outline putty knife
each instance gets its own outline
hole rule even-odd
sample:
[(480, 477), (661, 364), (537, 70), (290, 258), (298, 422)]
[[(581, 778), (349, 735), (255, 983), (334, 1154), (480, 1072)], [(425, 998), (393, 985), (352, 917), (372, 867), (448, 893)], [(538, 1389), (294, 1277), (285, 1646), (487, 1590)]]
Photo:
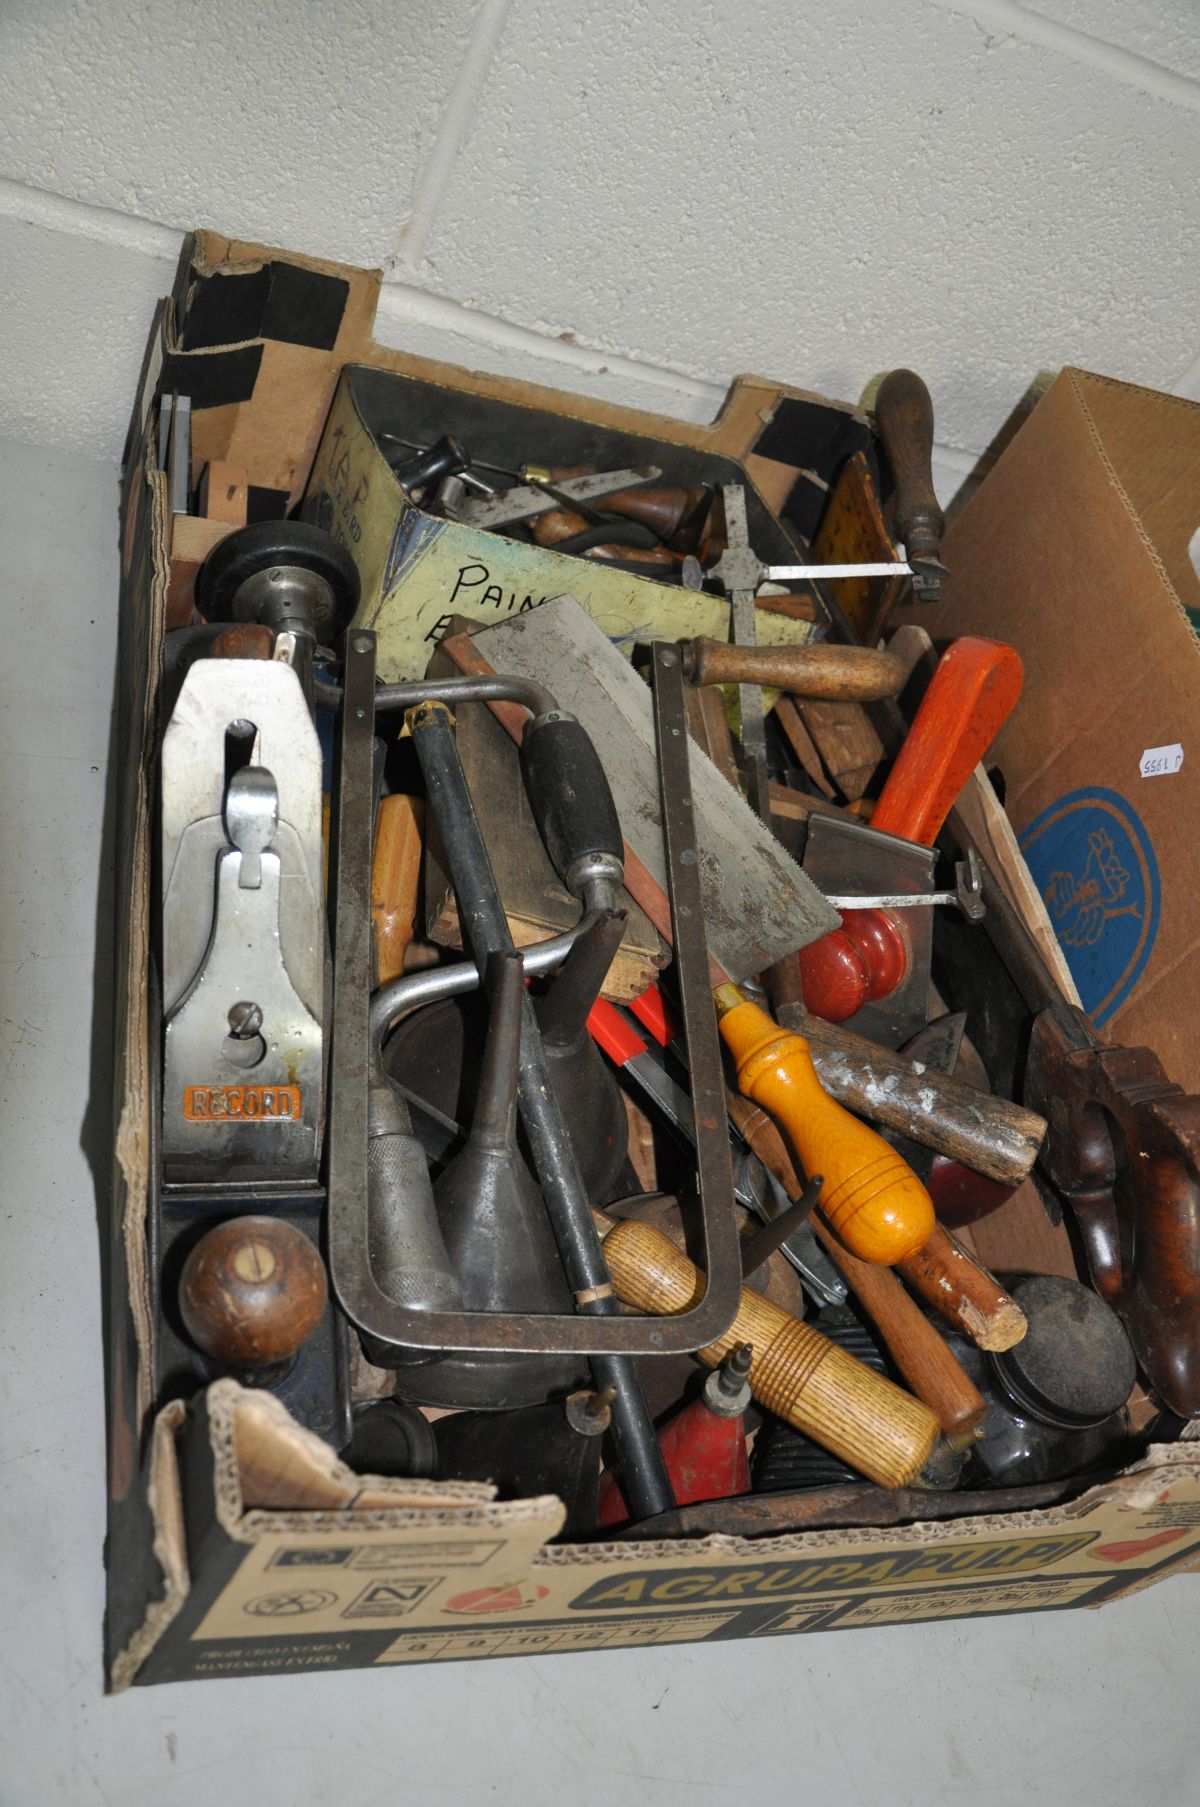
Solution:
[[(496, 671), (535, 678), (552, 690), (561, 707), (577, 716), (599, 752), (609, 778), (626, 842), (661, 887), (666, 882), (650, 690), (574, 598), (564, 596), (472, 636), (472, 645)], [(733, 979), (752, 976), (839, 926), (838, 915), (700, 748), (692, 748), (691, 781), (701, 862), (701, 885), (710, 953)]]

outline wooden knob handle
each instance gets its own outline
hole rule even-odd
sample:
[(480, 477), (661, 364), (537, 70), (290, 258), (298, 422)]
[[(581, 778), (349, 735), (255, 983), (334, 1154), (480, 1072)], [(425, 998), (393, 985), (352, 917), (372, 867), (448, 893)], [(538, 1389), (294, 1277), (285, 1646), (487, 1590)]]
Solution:
[[(742, 1343), (753, 1347), (749, 1384), (756, 1400), (883, 1487), (908, 1486), (929, 1458), (938, 1434), (938, 1423), (931, 1410), (753, 1289), (743, 1288), (737, 1318), (721, 1340), (697, 1353), (704, 1364), (713, 1368)], [(643, 1311), (675, 1314), (687, 1309), (703, 1291), (703, 1273), (664, 1234), (648, 1224), (628, 1220), (607, 1231), (604, 1252), (618, 1297)]]
[(206, 1233), (189, 1253), (182, 1271), (179, 1296), (180, 1312), (189, 1337), (206, 1354), (232, 1368), (253, 1369), (289, 1362), (316, 1330), (328, 1301), (325, 1269), (316, 1246), (301, 1231), (285, 1221), (259, 1214), (228, 1220)]
[(868, 702), (898, 695), (908, 675), (902, 662), (890, 653), (864, 647), (827, 644), (749, 648), (701, 637), (692, 641), (684, 662), (687, 674), (696, 685), (755, 682), (808, 698)]
[(970, 1257), (956, 1239), (939, 1226), (921, 1249), (898, 1264), (898, 1273), (955, 1328), (985, 1351), (1001, 1352), (1015, 1346), (1026, 1334), (1027, 1322), (1018, 1304), (1006, 1294), (992, 1275)]
[(870, 819), (872, 828), (932, 847), (957, 797), (1017, 702), (1023, 679), (1022, 663), (1015, 649), (1002, 643), (966, 636), (954, 642), (942, 657)]
[(371, 875), (372, 917), (375, 933), (377, 984), (383, 985), (403, 974), (405, 953), (413, 938), (419, 891), (422, 844), (423, 803), (419, 800), (402, 795), (385, 796), (379, 804)]
[(893, 1359), (915, 1396), (932, 1409), (944, 1434), (959, 1447), (972, 1440), (988, 1406), (943, 1339), (891, 1270), (862, 1260), (850, 1253), (816, 1214), (810, 1220), (814, 1232), (882, 1336)]
[(897, 537), (903, 541), (908, 558), (938, 557), (945, 519), (934, 492), (931, 464), (934, 428), (933, 405), (927, 385), (914, 371), (899, 368), (888, 374), (880, 385), (875, 402), (875, 421), (895, 480), (893, 516)]
[(764, 1010), (743, 998), (735, 986), (720, 986), (716, 993), (721, 1032), (734, 1057), (740, 1090), (772, 1113), (785, 1129), (807, 1173), (824, 1175), (820, 1205), (847, 1247), (864, 1259), (891, 1265), (922, 1247), (936, 1228), (930, 1195), (898, 1153), (870, 1128), (847, 1113), (821, 1086), (805, 1039), (780, 1030)]
[(806, 1007), (812, 1016), (836, 1024), (853, 1016), (869, 1000), (889, 996), (901, 982), (908, 965), (908, 944), (902, 927), (885, 911), (875, 909), (842, 911), (842, 927), (800, 950), (796, 959)]

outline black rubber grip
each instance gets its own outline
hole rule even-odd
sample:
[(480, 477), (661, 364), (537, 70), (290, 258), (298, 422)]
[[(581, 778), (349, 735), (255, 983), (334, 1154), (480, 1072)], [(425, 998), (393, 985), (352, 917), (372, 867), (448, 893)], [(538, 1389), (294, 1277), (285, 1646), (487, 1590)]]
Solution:
[(331, 605), (314, 617), (313, 626), (318, 641), (330, 645), (353, 616), (360, 597), (360, 578), (352, 554), (323, 529), (300, 519), (257, 521), (233, 532), (212, 549), (197, 575), (195, 590), (197, 608), (210, 621), (235, 621), (234, 600), (241, 585), (250, 577), (273, 566), (300, 567), (323, 577), (332, 594)]
[(582, 858), (601, 853), (623, 860), (623, 840), (618, 816), (604, 768), (584, 728), (573, 716), (550, 715), (533, 719), (525, 729), (521, 750), (525, 783), (533, 814), (553, 865), (565, 882), (568, 871)]
[(468, 468), (470, 463), (470, 454), (457, 438), (445, 435), (425, 450), (402, 457), (392, 465), (393, 473), (405, 489), (423, 489), (441, 481), (445, 476), (456, 474)]

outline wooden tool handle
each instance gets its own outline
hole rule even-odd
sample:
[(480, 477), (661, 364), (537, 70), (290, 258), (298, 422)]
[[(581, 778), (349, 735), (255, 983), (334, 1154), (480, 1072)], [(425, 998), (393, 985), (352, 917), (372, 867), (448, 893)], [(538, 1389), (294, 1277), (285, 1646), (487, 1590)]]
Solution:
[(617, 514), (649, 527), (665, 541), (670, 540), (686, 517), (698, 507), (706, 493), (702, 488), (677, 485), (644, 486), (616, 492), (596, 500), (596, 507), (603, 512)]
[(1121, 1314), (1150, 1385), (1170, 1410), (1184, 1418), (1200, 1413), (1200, 1097), (1183, 1094), (1149, 1048), (1103, 1046), (1082, 1010), (1061, 1003), (1042, 1011), (1034, 1023), (1025, 1075), (1026, 1096), (1036, 1099), (1050, 1118), (1051, 1130), (1044, 1156), (1045, 1172), (1072, 1205), (1095, 1288)]
[(845, 1247), (816, 1213), (809, 1221), (816, 1235), (880, 1333), (896, 1365), (916, 1397), (933, 1411), (944, 1434), (959, 1448), (970, 1442), (988, 1406), (941, 1336), (890, 1269), (860, 1260)]
[(897, 695), (907, 678), (903, 664), (890, 653), (860, 646), (826, 644), (748, 648), (701, 637), (694, 639), (684, 660), (688, 675), (696, 685), (735, 683), (762, 684), (805, 697), (861, 702), (874, 701)]
[(1002, 643), (966, 636), (955, 641), (941, 659), (871, 817), (871, 827), (926, 846), (932, 846), (958, 796), (1015, 705), (1021, 690), (1023, 667), (1016, 650)]
[(734, 1057), (740, 1090), (768, 1110), (782, 1124), (807, 1173), (824, 1175), (820, 1204), (844, 1242), (862, 1258), (890, 1265), (922, 1248), (935, 1228), (933, 1208), (927, 1191), (896, 1150), (832, 1099), (821, 1086), (804, 1038), (780, 1030), (764, 1010), (744, 998), (734, 985), (721, 985), (715, 992), (721, 1034)]
[(799, 1198), (803, 1189), (781, 1134), (772, 1119), (750, 1099), (726, 1087), (727, 1113), (735, 1128), (763, 1165), (780, 1183), (793, 1201)]
[(683, 556), (664, 546), (642, 547), (608, 542), (588, 547), (580, 556), (599, 562), (666, 567), (679, 567)]
[[(704, 1364), (713, 1368), (742, 1343), (753, 1347), (749, 1382), (755, 1399), (884, 1488), (909, 1485), (928, 1459), (938, 1434), (938, 1421), (928, 1408), (759, 1293), (744, 1287), (737, 1318), (721, 1340), (697, 1353)], [(661, 1232), (645, 1222), (625, 1221), (607, 1231), (603, 1248), (617, 1297), (643, 1311), (675, 1314), (689, 1308), (703, 1291), (703, 1273)]]
[(908, 558), (937, 557), (945, 521), (934, 491), (931, 466), (934, 426), (933, 404), (927, 386), (915, 372), (901, 368), (888, 374), (880, 385), (875, 402), (875, 420), (894, 478), (893, 518), (897, 537), (903, 541)]
[(897, 1265), (897, 1270), (909, 1285), (940, 1312), (947, 1321), (984, 1351), (1002, 1352), (1016, 1345), (1026, 1334), (1027, 1322), (1021, 1309), (989, 1273), (969, 1256), (956, 1239), (939, 1226), (923, 1247)]
[(270, 660), (274, 653), (275, 633), (271, 628), (262, 623), (240, 622), (229, 626), (214, 639), (209, 648), (209, 657), (227, 659)]
[(413, 938), (420, 881), (423, 805), (420, 800), (401, 795), (384, 797), (379, 804), (372, 869), (372, 915), (375, 931), (377, 984), (384, 985), (403, 973), (405, 953)]
[(780, 1016), (807, 1040), (821, 1084), (840, 1103), (888, 1129), (894, 1130), (992, 1179), (1015, 1186), (1030, 1173), (1046, 1134), (1045, 1118), (1002, 1097), (988, 1094), (951, 1076), (922, 1067), (838, 1025), (822, 1022), (805, 1015), (792, 1016), (785, 1007)]
[(536, 544), (548, 548), (587, 529), (588, 523), (584, 516), (565, 508), (555, 508), (535, 517), (530, 524)]

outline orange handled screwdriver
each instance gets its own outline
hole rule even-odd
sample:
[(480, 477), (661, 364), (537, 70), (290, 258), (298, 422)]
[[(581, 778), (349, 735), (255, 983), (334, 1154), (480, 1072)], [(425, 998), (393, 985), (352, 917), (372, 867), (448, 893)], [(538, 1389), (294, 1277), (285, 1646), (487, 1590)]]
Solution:
[(766, 1012), (749, 1000), (733, 985), (720, 985), (714, 994), (722, 1037), (733, 1054), (740, 1091), (779, 1118), (807, 1172), (825, 1175), (820, 1200), (822, 1211), (849, 1249), (863, 1259), (891, 1267), (925, 1246), (937, 1227), (930, 1195), (896, 1150), (827, 1094), (816, 1073), (806, 1039), (780, 1029)]

